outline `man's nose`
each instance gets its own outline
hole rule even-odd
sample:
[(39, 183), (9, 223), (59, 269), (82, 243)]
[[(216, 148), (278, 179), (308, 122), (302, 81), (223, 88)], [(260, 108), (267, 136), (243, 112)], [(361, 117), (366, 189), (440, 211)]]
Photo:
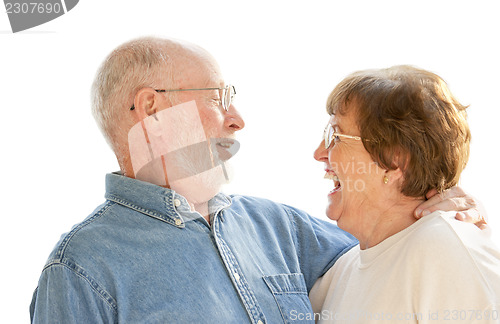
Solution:
[(237, 110), (233, 104), (231, 104), (228, 109), (229, 110), (225, 112), (225, 118), (224, 125), (234, 131), (238, 131), (244, 128), (245, 127), (245, 123), (239, 112)]

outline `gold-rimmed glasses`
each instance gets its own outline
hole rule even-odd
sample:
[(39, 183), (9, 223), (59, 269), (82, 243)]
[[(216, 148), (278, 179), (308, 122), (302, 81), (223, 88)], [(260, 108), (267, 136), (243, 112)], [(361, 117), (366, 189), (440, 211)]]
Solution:
[(347, 135), (336, 132), (330, 122), (329, 122), (325, 128), (324, 133), (324, 137), (325, 149), (331, 148), (330, 147), (333, 142), (337, 142), (341, 137), (356, 140), (361, 142), (362, 138), (358, 136)]

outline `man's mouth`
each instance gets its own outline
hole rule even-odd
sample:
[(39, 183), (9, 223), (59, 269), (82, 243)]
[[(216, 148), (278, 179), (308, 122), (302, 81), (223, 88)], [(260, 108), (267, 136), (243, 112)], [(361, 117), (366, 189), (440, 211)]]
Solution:
[(232, 143), (217, 143), (217, 145), (223, 147), (221, 148), (225, 148), (227, 149), (231, 147), (232, 145)]
[(217, 145), (227, 149), (231, 148), (234, 143), (234, 141), (233, 139), (225, 138), (218, 138), (217, 141)]
[(326, 170), (326, 172), (324, 178), (328, 180), (332, 180), (334, 184), (334, 189), (329, 192), (329, 196), (331, 194), (333, 194), (341, 190), (341, 184), (339, 179), (335, 172), (330, 170)]
[(230, 138), (211, 138), (210, 140), (213, 148), (212, 150), (215, 156), (215, 159), (219, 162), (223, 162), (228, 160), (238, 152), (239, 148), (239, 142), (234, 139)]

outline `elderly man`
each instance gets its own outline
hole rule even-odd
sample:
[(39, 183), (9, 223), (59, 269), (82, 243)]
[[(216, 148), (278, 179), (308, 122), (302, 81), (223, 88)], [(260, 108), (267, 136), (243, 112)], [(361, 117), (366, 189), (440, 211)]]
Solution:
[(200, 47), (182, 42), (155, 38), (141, 38), (122, 45), (110, 54), (98, 71), (93, 88), (93, 112), (102, 131), (117, 157), (122, 172), (106, 175), (106, 201), (81, 223), (63, 236), (51, 254), (43, 271), (30, 308), (33, 323), (83, 323), (197, 323), (201, 322), (234, 323), (279, 323), (312, 317), (308, 293), (315, 281), (327, 271), (339, 257), (358, 242), (332, 224), (320, 221), (297, 209), (263, 199), (241, 196), (229, 196), (219, 193), (220, 185), (228, 180), (227, 161), (237, 150), (235, 133), (245, 127), (244, 122), (232, 103), (234, 87), (226, 85), (215, 60)]

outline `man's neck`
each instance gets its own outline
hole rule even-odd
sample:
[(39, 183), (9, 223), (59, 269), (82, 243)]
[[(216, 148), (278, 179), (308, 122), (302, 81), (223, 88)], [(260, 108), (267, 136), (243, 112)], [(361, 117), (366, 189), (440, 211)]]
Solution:
[[(210, 225), (210, 215), (208, 206), (208, 202), (209, 201), (197, 204), (188, 201), (191, 211), (195, 211), (201, 214), (207, 221)], [(131, 169), (131, 165), (129, 159), (127, 159), (122, 161), (122, 164), (120, 164), (122, 175), (133, 178), (135, 178), (134, 174), (135, 173), (130, 171)], [(171, 189), (167, 182), (167, 184), (165, 185), (156, 184), (163, 187)]]
[(191, 210), (193, 210), (201, 214), (206, 220), (210, 225), (210, 215), (208, 206), (208, 202), (206, 202), (199, 204), (194, 204), (190, 202), (188, 202), (191, 208)]

